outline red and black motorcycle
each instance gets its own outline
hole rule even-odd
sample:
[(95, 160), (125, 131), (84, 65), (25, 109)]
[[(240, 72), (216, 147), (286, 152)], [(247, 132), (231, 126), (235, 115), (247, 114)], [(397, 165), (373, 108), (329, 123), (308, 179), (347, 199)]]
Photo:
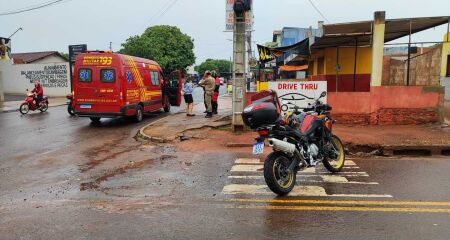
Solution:
[(322, 93), (319, 98), (302, 111), (299, 107), (295, 106), (293, 111), (287, 112), (282, 118), (281, 109), (281, 105), (275, 91), (266, 91), (261, 93), (260, 102), (255, 102), (244, 109), (242, 116), (245, 124), (254, 130), (258, 132), (259, 136), (256, 141), (253, 147), (253, 154), (263, 154), (265, 138), (274, 151), (267, 156), (264, 165), (264, 178), (269, 188), (275, 193), (279, 195), (286, 195), (294, 188), (296, 181), (296, 176), (297, 172), (310, 167), (314, 167), (321, 163), (331, 172), (340, 172), (344, 166), (345, 160), (344, 148), (340, 139), (332, 133), (332, 127), (335, 122), (330, 115), (332, 107), (327, 104), (322, 103), (320, 99), (326, 96), (326, 91)]
[(36, 104), (34, 100), (35, 98), (35, 93), (28, 92), (26, 97), (23, 103), (20, 105), (19, 110), (22, 115), (27, 114), (30, 110), (33, 111), (38, 110), (42, 112), (46, 112), (48, 109), (48, 104), (49, 104), (47, 96), (43, 96), (41, 100), (40, 100), (38, 104)]

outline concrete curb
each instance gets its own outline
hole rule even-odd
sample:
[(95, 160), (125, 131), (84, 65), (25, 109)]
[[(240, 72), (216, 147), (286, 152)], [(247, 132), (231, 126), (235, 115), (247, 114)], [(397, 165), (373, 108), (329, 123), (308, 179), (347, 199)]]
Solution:
[[(157, 120), (144, 126), (144, 127), (140, 128), (138, 132), (135, 137), (138, 139), (144, 140), (145, 141), (149, 141), (157, 143), (167, 143), (175, 140), (178, 136), (176, 136), (174, 140), (159, 138), (161, 137), (155, 137), (147, 135), (144, 131), (146, 128), (151, 126), (173, 115), (183, 113), (184, 109), (180, 109), (179, 111)], [(186, 129), (179, 134), (181, 134), (187, 131), (196, 130), (207, 127), (216, 128), (227, 125), (228, 124), (222, 124), (224, 125), (216, 126), (207, 125), (200, 127), (195, 127), (188, 129)], [(229, 97), (231, 96), (229, 94), (225, 94), (220, 96), (218, 98)], [(217, 120), (220, 120), (231, 116), (231, 114), (229, 115), (223, 116)], [(198, 103), (194, 103), (194, 107), (197, 105), (202, 104), (202, 102), (196, 102)], [(221, 110), (225, 110), (223, 109), (218, 109)]]
[[(13, 109), (9, 110), (0, 110), (0, 114), (2, 113), (6, 113), (15, 112), (19, 111), (19, 109)], [(49, 106), (49, 108), (63, 106), (68, 104), (66, 103), (62, 104), (60, 104)]]

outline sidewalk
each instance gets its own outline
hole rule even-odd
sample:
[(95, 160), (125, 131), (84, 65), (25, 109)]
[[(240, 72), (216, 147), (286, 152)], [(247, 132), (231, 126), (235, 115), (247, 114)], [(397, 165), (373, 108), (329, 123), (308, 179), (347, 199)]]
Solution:
[[(450, 126), (446, 125), (431, 124), (427, 125), (396, 125), (392, 126), (364, 125), (352, 125), (336, 124), (334, 126), (333, 133), (340, 137), (350, 154), (372, 155), (450, 155)], [(168, 142), (176, 140), (183, 136), (188, 139), (195, 138), (207, 138), (213, 134), (195, 130), (210, 128), (216, 128), (230, 124), (231, 112), (231, 96), (227, 95), (219, 99), (219, 114), (210, 119), (206, 119), (203, 114), (204, 108), (203, 103), (198, 104), (194, 107), (195, 117), (187, 117), (184, 111), (164, 118), (141, 129), (140, 133), (141, 137), (157, 142)], [(227, 151), (226, 147), (251, 147), (257, 134), (251, 131), (236, 134), (224, 128), (225, 131), (216, 131), (213, 135), (220, 136), (223, 142), (223, 151)]]
[(232, 106), (231, 95), (222, 95), (219, 99), (218, 115), (214, 115), (213, 118), (205, 118), (203, 102), (195, 104), (194, 109), (194, 113), (197, 116), (191, 117), (186, 116), (186, 112), (184, 110), (178, 113), (165, 117), (144, 127), (140, 131), (140, 137), (146, 139), (156, 142), (168, 142), (173, 141), (181, 137), (185, 139), (196, 138), (197, 134), (194, 130), (197, 130), (207, 128), (216, 128), (228, 125), (231, 123), (231, 108)]
[[(7, 112), (18, 111), (21, 104), (22, 104), (23, 100), (19, 101), (10, 101), (0, 102), (0, 113), (3, 112)], [(66, 104), (66, 98), (64, 97), (51, 97), (53, 98), (49, 98), (49, 107), (52, 107), (64, 105)], [(25, 99), (25, 97), (22, 98)]]

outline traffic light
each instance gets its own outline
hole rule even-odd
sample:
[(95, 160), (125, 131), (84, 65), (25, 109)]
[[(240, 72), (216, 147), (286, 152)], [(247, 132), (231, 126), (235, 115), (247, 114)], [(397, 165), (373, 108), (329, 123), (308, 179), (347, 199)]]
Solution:
[(235, 13), (240, 14), (244, 13), (245, 11), (249, 11), (251, 10), (252, 2), (251, 0), (235, 0), (235, 2), (233, 8)]

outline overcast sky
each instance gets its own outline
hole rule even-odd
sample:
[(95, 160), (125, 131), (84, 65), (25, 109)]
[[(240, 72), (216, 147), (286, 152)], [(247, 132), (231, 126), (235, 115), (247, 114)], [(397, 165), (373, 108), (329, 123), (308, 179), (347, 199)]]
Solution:
[[(232, 54), (232, 43), (226, 39), (232, 39), (232, 33), (223, 32), (225, 28), (225, 0), (177, 0), (168, 11), (161, 11), (175, 0), (132, 0), (122, 1), (100, 0), (66, 0), (62, 3), (33, 11), (7, 16), (0, 16), (0, 36), (7, 37), (20, 27), (24, 29), (12, 37), (12, 52), (55, 51), (67, 52), (67, 45), (87, 43), (89, 49), (108, 49), (110, 40), (114, 51), (120, 50), (121, 44), (131, 35), (141, 34), (148, 27), (154, 25), (173, 25), (178, 27), (185, 33), (195, 39), (195, 52), (198, 64), (207, 58), (223, 58), (228, 59)], [(387, 18), (402, 18), (428, 16), (450, 16), (450, 0), (430, 0), (424, 1), (402, 0), (312, 0), (331, 23), (368, 20), (373, 19), (373, 12), (379, 10), (386, 11)], [(258, 43), (263, 43), (271, 41), (273, 30), (280, 29), (285, 26), (294, 27), (316, 27), (319, 20), (323, 20), (307, 0), (254, 0), (255, 30), (253, 34), (253, 40)], [(6, 12), (49, 1), (50, 0), (0, 0), (0, 13)], [(442, 41), (447, 25), (413, 35), (413, 41)]]

